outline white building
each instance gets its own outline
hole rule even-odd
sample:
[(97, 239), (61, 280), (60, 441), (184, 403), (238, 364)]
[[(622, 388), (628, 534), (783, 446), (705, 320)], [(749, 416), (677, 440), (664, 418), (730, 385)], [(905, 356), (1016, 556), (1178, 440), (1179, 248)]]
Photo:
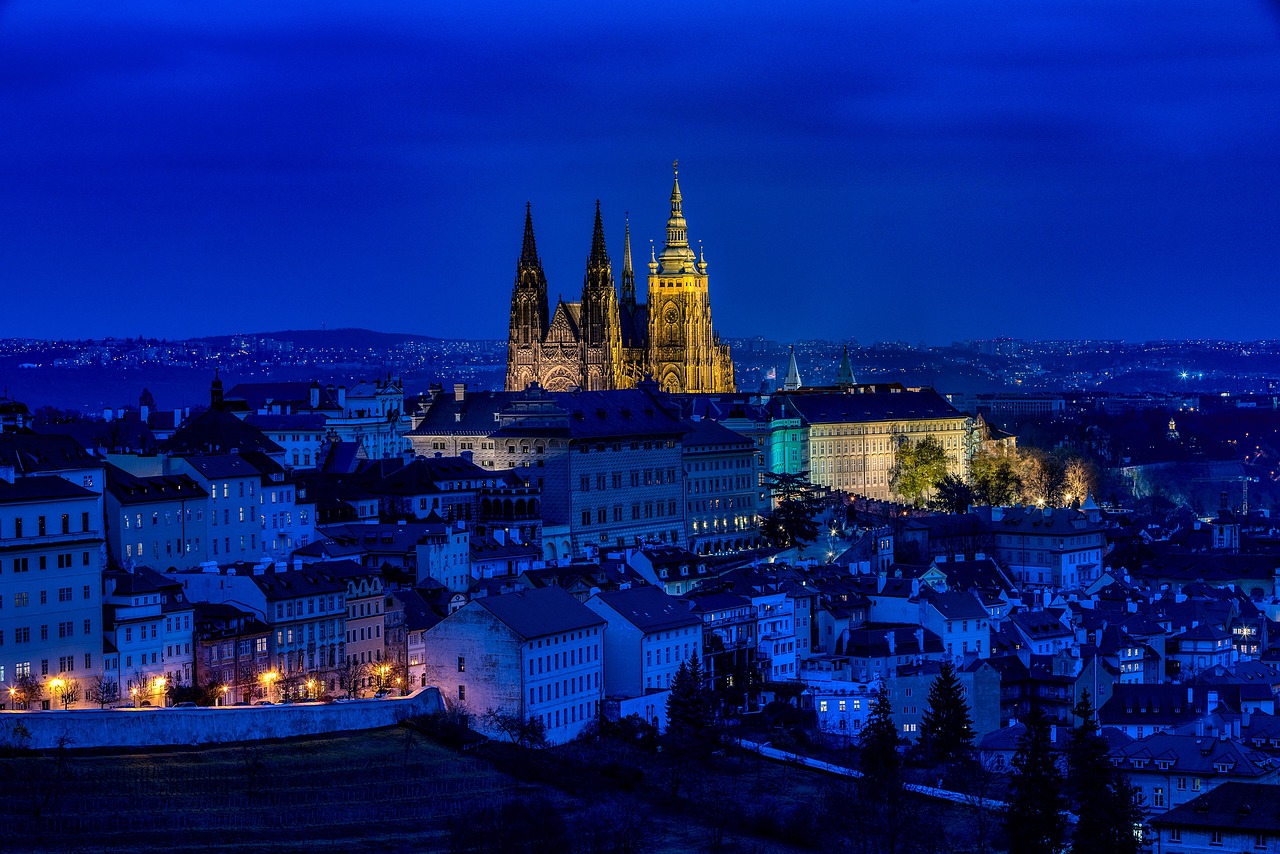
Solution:
[(641, 704), (627, 703), (618, 710), (623, 718), (633, 710), (660, 728), (666, 728), (666, 695), (672, 686), (680, 664), (693, 658), (701, 661), (702, 620), (686, 603), (648, 585), (595, 594), (584, 604), (606, 620), (604, 648), (605, 692), (610, 701), (623, 701), (636, 698), (644, 698)]
[(125, 704), (164, 706), (167, 690), (181, 686), (193, 687), (193, 608), (177, 580), (140, 566), (132, 571), (110, 571), (103, 574), (104, 678), (117, 687), (120, 701)]
[(492, 714), (508, 716), (519, 721), (538, 720), (544, 727), (550, 743), (564, 743), (579, 735), (588, 722), (598, 717), (604, 690), (603, 642), (605, 620), (560, 588), (551, 587), (474, 599), (423, 633), (424, 665), (429, 683), (435, 682), (448, 705), (467, 712), (475, 729), (498, 738), (504, 734), (488, 717)]
[[(9, 691), (19, 679), (31, 678), (42, 684), (43, 703), (50, 703), (49, 679), (75, 679), (87, 688), (87, 680), (101, 668), (102, 638), (101, 576), (105, 560), (101, 494), (57, 476), (34, 476), (13, 480), (0, 477), (0, 691), (0, 708), (14, 707), (15, 700)], [(101, 487), (102, 468), (92, 476)]]

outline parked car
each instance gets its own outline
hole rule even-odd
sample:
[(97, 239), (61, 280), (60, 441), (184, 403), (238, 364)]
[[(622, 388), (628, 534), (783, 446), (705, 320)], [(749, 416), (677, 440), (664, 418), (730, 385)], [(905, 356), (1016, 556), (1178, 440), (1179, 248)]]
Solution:
[(176, 703), (173, 708), (196, 708), (197, 706), (196, 702), (186, 701)]
[(254, 703), (255, 706), (268, 706), (275, 705), (275, 703), (271, 701), (267, 700), (259, 700)]

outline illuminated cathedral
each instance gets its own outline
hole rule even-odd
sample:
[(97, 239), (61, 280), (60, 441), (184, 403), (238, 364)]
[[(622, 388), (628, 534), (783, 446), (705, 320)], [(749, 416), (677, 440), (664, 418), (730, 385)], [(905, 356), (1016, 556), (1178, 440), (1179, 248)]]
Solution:
[(708, 288), (707, 264), (700, 248), (696, 256), (689, 244), (676, 165), (665, 244), (660, 253), (651, 252), (646, 303), (637, 302), (635, 276), (632, 264), (629, 223), (626, 227), (620, 291), (616, 288), (597, 200), (593, 235), (580, 302), (559, 301), (550, 311), (545, 277), (535, 244), (531, 208), (527, 205), (523, 244), (512, 293), (506, 385), (507, 391), (520, 391), (535, 383), (550, 391), (628, 389), (648, 377), (670, 392), (735, 392), (734, 371), (729, 349), (713, 330)]

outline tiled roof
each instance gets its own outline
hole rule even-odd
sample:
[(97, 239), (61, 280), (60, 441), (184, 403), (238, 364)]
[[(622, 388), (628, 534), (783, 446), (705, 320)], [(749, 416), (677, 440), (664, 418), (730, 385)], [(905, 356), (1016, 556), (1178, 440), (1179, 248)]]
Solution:
[(629, 622), (647, 634), (682, 627), (701, 624), (701, 619), (692, 613), (684, 602), (653, 586), (635, 586), (628, 589), (598, 593), (594, 598), (602, 602)]
[(603, 625), (604, 619), (559, 587), (545, 587), (500, 595), (482, 597), (473, 601), (523, 638), (529, 639)]
[(1280, 801), (1275, 783), (1252, 783), (1228, 781), (1150, 820), (1151, 825), (1157, 828), (1167, 827), (1217, 829), (1229, 833), (1252, 836), (1259, 834), (1273, 836), (1280, 833)]
[(56, 476), (37, 476), (18, 478), (12, 483), (0, 479), (0, 503), (19, 503), (28, 501), (51, 500), (73, 498), (94, 497), (96, 493)]
[(933, 418), (961, 418), (965, 417), (932, 388), (918, 390), (884, 391), (859, 394), (816, 394), (776, 395), (778, 402), (787, 404), (799, 412), (802, 418), (812, 424), (926, 419)]

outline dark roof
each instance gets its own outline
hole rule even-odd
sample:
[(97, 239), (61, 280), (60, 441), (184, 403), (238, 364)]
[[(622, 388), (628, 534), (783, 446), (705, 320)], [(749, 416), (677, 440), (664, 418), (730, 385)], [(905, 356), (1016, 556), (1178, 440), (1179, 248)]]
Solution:
[(299, 570), (288, 570), (284, 572), (265, 572), (261, 575), (251, 574), (252, 579), (263, 592), (268, 601), (281, 600), (313, 595), (346, 592), (346, 583), (330, 578), (318, 572), (314, 572), (307, 568)]
[(754, 449), (755, 445), (752, 440), (717, 422), (706, 418), (695, 421), (684, 422), (693, 429), (684, 437), (683, 443), (686, 450), (693, 450), (699, 448), (719, 446), (732, 446), (738, 448)]
[(865, 422), (899, 420), (915, 420), (931, 418), (960, 418), (965, 417), (932, 388), (923, 388), (918, 390), (898, 389), (852, 394), (785, 394), (774, 397), (781, 403), (789, 404), (809, 423)]
[(53, 500), (71, 498), (95, 497), (96, 493), (56, 476), (37, 476), (19, 478), (12, 483), (0, 479), (0, 503), (18, 503), (30, 501)]
[(702, 621), (684, 602), (653, 586), (636, 586), (626, 589), (598, 593), (593, 599), (598, 599), (646, 634), (688, 626), (700, 625)]
[(184, 456), (184, 461), (206, 478), (211, 479), (259, 476), (260, 472), (247, 460), (239, 454), (206, 455)]
[(315, 432), (324, 430), (327, 420), (323, 415), (310, 413), (271, 415), (266, 415), (251, 413), (245, 418), (245, 422), (263, 431), (308, 431)]
[(926, 587), (921, 590), (921, 598), (927, 600), (946, 620), (984, 619), (988, 618), (989, 614), (978, 599), (968, 592), (956, 592), (940, 593)]
[(523, 638), (527, 639), (603, 625), (605, 620), (562, 589), (552, 586), (493, 596), (485, 596), (474, 601)]
[[(1162, 732), (1136, 740), (1113, 752), (1114, 758), (1123, 760), (1125, 770), (1164, 770), (1210, 776), (1216, 773), (1226, 773), (1241, 777), (1261, 777), (1270, 775), (1274, 770), (1273, 760), (1259, 751), (1230, 739), (1210, 736), (1184, 735)], [(1164, 769), (1155, 763), (1169, 763)], [(1227, 771), (1218, 771), (1219, 766), (1225, 766)]]
[(261, 451), (268, 454), (278, 454), (283, 452), (283, 448), (268, 438), (257, 428), (242, 421), (231, 413), (218, 408), (211, 408), (190, 419), (170, 437), (160, 444), (160, 451), (171, 454), (224, 454), (234, 451)]
[(0, 434), (0, 465), (13, 467), (18, 476), (76, 468), (97, 467), (103, 464), (87, 452), (74, 438), (64, 435), (41, 435), (23, 432), (19, 433)]
[(208, 492), (187, 474), (139, 477), (108, 463), (106, 469), (106, 490), (122, 505), (127, 505), (166, 501), (181, 501), (208, 497)]
[(1250, 835), (1265, 833), (1271, 835), (1280, 832), (1280, 798), (1275, 784), (1228, 781), (1150, 820), (1151, 826), (1214, 829)]

